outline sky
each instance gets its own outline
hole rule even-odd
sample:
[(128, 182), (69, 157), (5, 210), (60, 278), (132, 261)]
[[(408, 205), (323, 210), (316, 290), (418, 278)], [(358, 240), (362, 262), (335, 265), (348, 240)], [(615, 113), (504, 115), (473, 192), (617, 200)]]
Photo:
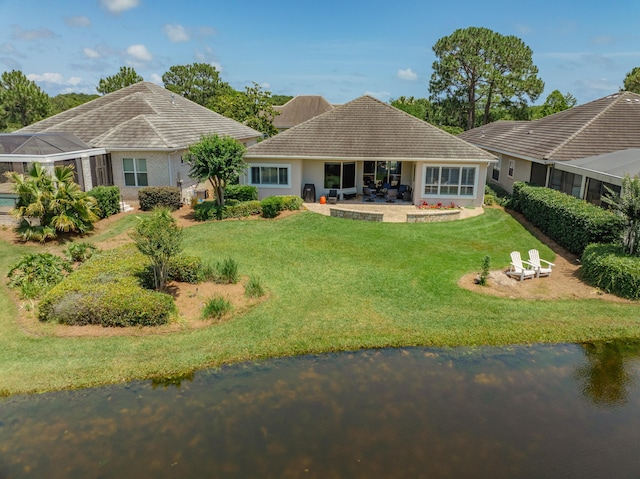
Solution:
[(401, 96), (427, 97), (434, 56), (432, 47), (438, 39), (470, 26), (489, 28), (501, 34), (518, 36), (533, 52), (533, 60), (546, 87), (536, 104), (540, 104), (554, 90), (573, 94), (580, 105), (618, 91), (626, 74), (640, 63), (640, 3), (636, 0), (610, 0), (606, 2), (575, 0), (539, 0), (532, 2), (460, 0), (456, 1), (404, 0), (281, 0), (277, 2), (227, 0), (0, 0), (0, 71), (20, 70), (50, 95), (73, 92), (94, 93), (100, 79), (117, 73), (121, 66), (132, 66), (144, 79), (162, 85), (161, 77), (171, 66), (201, 62), (214, 64), (224, 80), (239, 91), (255, 82), (275, 95), (322, 95), (332, 103), (344, 103), (367, 93), (386, 102)]

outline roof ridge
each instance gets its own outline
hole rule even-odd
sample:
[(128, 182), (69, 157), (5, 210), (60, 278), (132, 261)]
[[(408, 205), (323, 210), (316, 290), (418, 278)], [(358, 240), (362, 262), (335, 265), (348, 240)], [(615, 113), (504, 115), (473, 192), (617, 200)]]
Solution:
[[(605, 99), (612, 97), (614, 101), (607, 105), (599, 112), (567, 138), (542, 158), (546, 160), (551, 158), (553, 154), (559, 151), (591, 125), (598, 119), (606, 112), (610, 110), (613, 106), (617, 104), (627, 92), (620, 92), (615, 94), (610, 95), (603, 98)], [(586, 104), (580, 106), (589, 105), (588, 104)]]

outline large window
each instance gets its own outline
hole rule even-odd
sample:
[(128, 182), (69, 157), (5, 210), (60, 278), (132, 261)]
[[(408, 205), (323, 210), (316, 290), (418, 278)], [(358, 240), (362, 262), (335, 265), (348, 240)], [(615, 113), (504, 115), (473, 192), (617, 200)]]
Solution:
[(254, 186), (269, 187), (289, 187), (290, 171), (290, 165), (250, 165), (250, 184)]
[(333, 189), (346, 189), (355, 187), (355, 175), (356, 173), (355, 162), (344, 163), (330, 162), (326, 162), (324, 165), (324, 188)]
[(553, 168), (550, 183), (550, 188), (580, 198), (580, 192), (582, 179), (582, 175), (579, 175), (572, 173)]
[(401, 181), (401, 175), (402, 163), (397, 161), (365, 161), (363, 167), (363, 185), (369, 185), (374, 184), (381, 186), (387, 184), (393, 187), (397, 187)]
[(424, 172), (425, 185), (423, 194), (431, 196), (467, 196), (471, 197), (475, 196), (476, 180), (476, 175), (477, 167), (464, 167), (426, 166)]
[(123, 169), (125, 186), (138, 186), (136, 187), (148, 186), (148, 180), (146, 159), (132, 158), (123, 158)]

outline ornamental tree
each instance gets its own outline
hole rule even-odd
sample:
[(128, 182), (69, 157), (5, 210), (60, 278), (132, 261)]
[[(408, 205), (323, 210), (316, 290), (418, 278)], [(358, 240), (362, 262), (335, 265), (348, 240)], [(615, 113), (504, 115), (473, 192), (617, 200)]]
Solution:
[(226, 185), (237, 182), (240, 174), (247, 167), (243, 159), (246, 149), (241, 143), (231, 137), (222, 137), (215, 135), (203, 136), (200, 142), (191, 145), (183, 158), (191, 165), (190, 176), (200, 181), (209, 181), (212, 186), (219, 207), (224, 207), (224, 193)]

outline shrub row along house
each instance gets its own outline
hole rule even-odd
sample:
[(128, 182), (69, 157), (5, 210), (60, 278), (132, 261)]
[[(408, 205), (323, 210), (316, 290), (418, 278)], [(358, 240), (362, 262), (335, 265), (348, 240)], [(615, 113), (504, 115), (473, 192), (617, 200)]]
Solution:
[(621, 92), (533, 121), (499, 121), (464, 132), (459, 137), (496, 155), (499, 160), (488, 173), (488, 181), (494, 181), (511, 193), (514, 181), (522, 181), (552, 188), (599, 205), (606, 186), (619, 193), (624, 174), (632, 176), (640, 174), (640, 95), (629, 92)]
[[(234, 120), (225, 117), (150, 82), (139, 82), (26, 127), (13, 134), (0, 135), (0, 144), (23, 141), (23, 146), (12, 151), (0, 152), (0, 161), (6, 169), (26, 173), (28, 163), (39, 162), (46, 166), (71, 163), (75, 165), (78, 183), (86, 190), (103, 185), (118, 185), (124, 199), (136, 199), (140, 186), (180, 186), (187, 190), (197, 183), (188, 176), (189, 166), (181, 160), (190, 145), (199, 141), (203, 135), (216, 134), (235, 138), (246, 146), (254, 144), (263, 134)], [(64, 155), (49, 154), (46, 148), (39, 149), (45, 154), (38, 154), (37, 145), (56, 145), (64, 140)]]

